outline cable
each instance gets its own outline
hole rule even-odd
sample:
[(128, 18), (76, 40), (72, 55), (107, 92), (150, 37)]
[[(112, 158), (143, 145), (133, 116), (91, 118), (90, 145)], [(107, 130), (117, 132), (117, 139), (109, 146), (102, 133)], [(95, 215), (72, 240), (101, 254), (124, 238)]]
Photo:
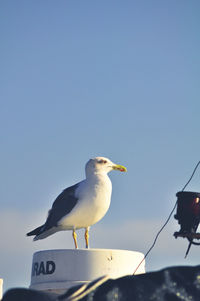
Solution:
[(195, 167), (192, 174), (190, 178), (183, 188), (182, 190), (183, 192), (188, 185), (192, 179), (200, 163), (200, 160)]
[(158, 237), (169, 221), (177, 205), (177, 200), (169, 216), (164, 224), (158, 232), (154, 240), (152, 245), (147, 252), (144, 257), (135, 270), (133, 274), (134, 275), (142, 263), (146, 258), (151, 251), (155, 245), (158, 238)]
[[(136, 272), (140, 266), (146, 258), (151, 251), (155, 245), (158, 238), (160, 234), (165, 227), (169, 221), (177, 205), (177, 200), (169, 216), (164, 224), (158, 232), (153, 242), (153, 243), (147, 252), (144, 257), (136, 268), (133, 274), (134, 276)], [(195, 167), (193, 171), (191, 176), (188, 181), (183, 188), (182, 191), (186, 190), (185, 189), (188, 185), (192, 179), (200, 163), (200, 160)]]

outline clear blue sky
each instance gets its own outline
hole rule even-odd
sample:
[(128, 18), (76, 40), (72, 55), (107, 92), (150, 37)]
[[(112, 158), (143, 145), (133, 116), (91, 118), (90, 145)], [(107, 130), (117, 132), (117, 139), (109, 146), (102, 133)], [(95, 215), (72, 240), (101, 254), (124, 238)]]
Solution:
[[(168, 216), (176, 200), (175, 193), (182, 188), (188, 179), (196, 163), (200, 160), (199, 118), (200, 104), (200, 2), (196, 0), (109, 1), (33, 0), (1, 0), (0, 5), (0, 78), (1, 82), (0, 97), (0, 137), (1, 141), (0, 154), (1, 165), (0, 178), (1, 187), (0, 192), (0, 226), (2, 234), (3, 245), (0, 249), (0, 276), (4, 278), (6, 288), (17, 286), (27, 286), (29, 282), (32, 255), (34, 251), (47, 248), (73, 248), (71, 233), (56, 234), (44, 242), (36, 243), (25, 237), (25, 233), (43, 222), (54, 199), (62, 189), (84, 178), (84, 165), (89, 158), (99, 155), (107, 156), (113, 161), (126, 166), (129, 172), (125, 174), (114, 172), (110, 174), (113, 184), (113, 195), (110, 210), (104, 219), (91, 230), (91, 247), (118, 248), (130, 249), (146, 252), (160, 227)], [(180, 239), (176, 241), (172, 235), (179, 227), (175, 221), (171, 221), (147, 260), (147, 270), (159, 269), (168, 265), (181, 264), (199, 264), (199, 248), (193, 247), (187, 260), (183, 259), (187, 242)], [(198, 171), (188, 190), (200, 191), (200, 171)], [(21, 269), (21, 276), (16, 276), (15, 271)], [(109, 228), (112, 239), (104, 231)], [(66, 236), (66, 243), (62, 242)]]

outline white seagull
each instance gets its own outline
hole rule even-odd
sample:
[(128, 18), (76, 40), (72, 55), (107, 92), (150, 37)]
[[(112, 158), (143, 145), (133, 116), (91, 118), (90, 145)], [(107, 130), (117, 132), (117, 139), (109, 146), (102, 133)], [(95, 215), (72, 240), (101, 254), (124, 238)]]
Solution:
[(41, 226), (28, 233), (27, 236), (35, 235), (34, 241), (45, 238), (59, 231), (66, 230), (72, 230), (73, 240), (74, 238), (75, 248), (78, 248), (77, 241), (76, 229), (85, 228), (85, 234), (86, 248), (89, 248), (89, 227), (101, 220), (108, 210), (110, 205), (112, 189), (112, 184), (107, 174), (112, 170), (117, 170), (124, 172), (128, 170), (124, 166), (116, 164), (104, 157), (97, 157), (92, 159), (87, 162), (85, 167), (86, 179), (72, 186), (67, 188), (57, 197), (49, 211), (47, 219), (44, 225)]

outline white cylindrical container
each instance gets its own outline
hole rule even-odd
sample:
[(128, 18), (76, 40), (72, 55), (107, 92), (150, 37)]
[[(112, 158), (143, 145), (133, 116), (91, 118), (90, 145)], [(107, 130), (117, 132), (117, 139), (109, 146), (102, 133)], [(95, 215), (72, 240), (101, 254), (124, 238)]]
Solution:
[(4, 279), (0, 278), (0, 301), (2, 299), (3, 293), (3, 280)]
[[(93, 249), (65, 249), (61, 250), (57, 249), (58, 250), (47, 250), (34, 253), (33, 257), (31, 281), (30, 288), (38, 290), (50, 291), (59, 293), (63, 293), (69, 288), (73, 286), (87, 283), (107, 274), (112, 279), (132, 274), (138, 265), (144, 257), (143, 253), (125, 250)], [(143, 262), (137, 271), (137, 275), (145, 272), (145, 263)]]

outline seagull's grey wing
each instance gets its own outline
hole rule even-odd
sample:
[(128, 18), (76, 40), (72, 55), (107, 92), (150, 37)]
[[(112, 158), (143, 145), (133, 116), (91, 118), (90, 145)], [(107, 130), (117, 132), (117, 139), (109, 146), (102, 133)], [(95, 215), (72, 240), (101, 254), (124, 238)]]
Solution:
[(74, 208), (78, 201), (78, 199), (79, 198), (75, 197), (75, 192), (78, 187), (79, 183), (67, 188), (58, 196), (54, 202), (50, 211), (48, 217), (44, 226), (43, 231), (45, 231), (57, 225), (60, 219), (71, 212), (72, 209)]

